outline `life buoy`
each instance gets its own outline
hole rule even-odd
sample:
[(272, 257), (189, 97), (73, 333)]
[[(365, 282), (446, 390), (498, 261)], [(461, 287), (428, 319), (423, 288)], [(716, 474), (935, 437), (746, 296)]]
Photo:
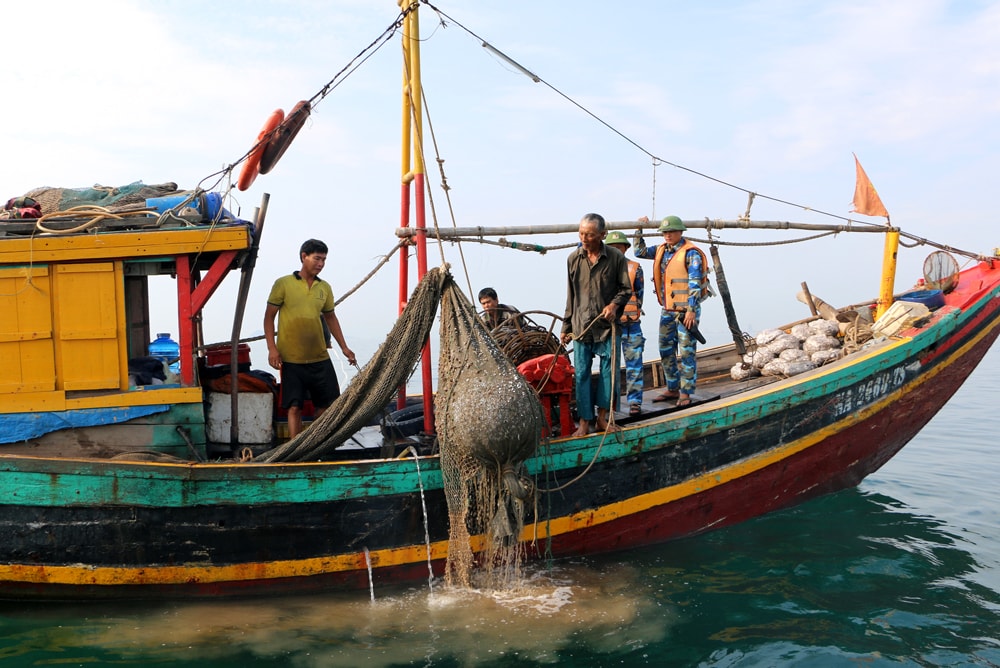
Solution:
[(284, 111), (279, 108), (270, 115), (258, 135), (257, 140), (241, 169), (237, 182), (237, 189), (245, 192), (252, 184), (258, 175), (261, 158), (271, 135), (284, 120)]
[(305, 99), (296, 104), (282, 122), (276, 131), (272, 133), (261, 154), (259, 169), (260, 174), (268, 174), (277, 163), (300, 130), (309, 116), (311, 111), (310, 103)]

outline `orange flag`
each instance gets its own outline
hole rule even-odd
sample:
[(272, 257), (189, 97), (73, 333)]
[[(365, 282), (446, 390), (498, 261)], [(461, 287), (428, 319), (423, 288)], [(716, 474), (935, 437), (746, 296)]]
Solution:
[(889, 215), (873, 185), (857, 159), (856, 155), (852, 153), (855, 159), (856, 167), (856, 187), (853, 200), (854, 209), (851, 211), (870, 216), (882, 216), (888, 219)]

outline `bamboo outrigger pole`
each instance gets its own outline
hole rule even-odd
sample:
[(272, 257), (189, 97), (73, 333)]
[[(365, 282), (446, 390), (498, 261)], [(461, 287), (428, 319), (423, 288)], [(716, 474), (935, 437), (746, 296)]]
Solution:
[[(683, 221), (686, 227), (696, 229), (758, 229), (793, 230), (864, 233), (883, 233), (887, 229), (883, 226), (862, 226), (842, 224), (814, 224), (783, 221), (701, 220), (697, 221)], [(444, 240), (472, 237), (493, 237), (544, 234), (574, 234), (578, 232), (579, 223), (565, 224), (552, 224), (496, 227), (471, 227), (439, 228), (430, 233), (434, 239), (437, 234)], [(616, 222), (609, 221), (606, 226), (608, 230), (625, 230), (646, 229), (655, 230), (659, 223), (648, 224), (644, 226), (636, 221)], [(407, 226), (396, 230), (397, 237), (403, 238), (423, 236), (420, 232)]]
[[(900, 234), (900, 228), (879, 225), (825, 224), (801, 223), (786, 221), (706, 220), (683, 222), (688, 229), (752, 229), (797, 230), (842, 233), (885, 233), (886, 235), (879, 295), (876, 317), (881, 316), (893, 303), (894, 285)], [(433, 232), (443, 240), (545, 234), (569, 234), (578, 231), (578, 224), (546, 224), (519, 226), (440, 228)], [(427, 230), (420, 228), (414, 229), (404, 226), (395, 231), (399, 238), (414, 238), (418, 246), (427, 239)], [(655, 228), (656, 224), (642, 224), (635, 221), (621, 222), (607, 222), (607, 230), (621, 230)], [(937, 244), (911, 235), (905, 235), (922, 243)]]

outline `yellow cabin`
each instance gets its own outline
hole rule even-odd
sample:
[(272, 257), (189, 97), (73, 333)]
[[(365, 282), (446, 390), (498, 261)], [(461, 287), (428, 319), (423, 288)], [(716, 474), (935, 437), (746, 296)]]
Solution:
[[(0, 415), (33, 414), (34, 422), (44, 419), (40, 414), (101, 409), (126, 410), (121, 416), (127, 420), (129, 407), (192, 405), (202, 412), (203, 392), (197, 381), (196, 354), (201, 309), (224, 277), (239, 264), (251, 246), (252, 232), (250, 225), (240, 221), (224, 225), (200, 225), (171, 229), (158, 228), (61, 235), (0, 235), (0, 391)], [(145, 355), (150, 338), (148, 277), (171, 274), (177, 281), (179, 342), (181, 350), (180, 383), (158, 389), (129, 387), (128, 359)], [(9, 452), (9, 446), (0, 438), (0, 452)], [(38, 445), (38, 437), (23, 442)], [(198, 420), (187, 415), (182, 421)]]

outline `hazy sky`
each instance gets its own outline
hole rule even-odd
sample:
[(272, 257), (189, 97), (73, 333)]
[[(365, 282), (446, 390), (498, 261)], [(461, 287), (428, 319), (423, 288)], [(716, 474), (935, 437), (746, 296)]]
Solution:
[[(747, 209), (746, 193), (665, 164), (654, 169), (648, 153), (722, 181), (812, 210), (756, 199), (753, 219), (837, 222), (814, 211), (878, 222), (850, 213), (856, 152), (893, 218), (905, 231), (983, 254), (1000, 245), (995, 218), (1000, 152), (1000, 3), (921, 0), (706, 2), (639, 1), (597, 2), (442, 0), (435, 6), (551, 84), (535, 83), (496, 57), (454, 22), (441, 23), (430, 7), (421, 8), (423, 66), (428, 113), (444, 165), (457, 226), (573, 223), (592, 210), (615, 222), (676, 214), (685, 219), (735, 219)], [(42, 186), (77, 187), (172, 182), (189, 189), (245, 154), (270, 111), (313, 96), (392, 22), (399, 8), (388, 0), (289, 0), (284, 2), (94, 1), (85, 3), (38, 0), (5, 8), (5, 48), (1, 198)], [(259, 335), (265, 298), (275, 277), (298, 267), (297, 248), (308, 237), (324, 238), (332, 247), (325, 275), (339, 295), (355, 285), (394, 245), (399, 218), (401, 41), (396, 37), (323, 99), (276, 169), (227, 204), (248, 218), (266, 191), (272, 198), (242, 336)], [(838, 239), (781, 248), (721, 248), (741, 327), (750, 333), (807, 315), (794, 296), (802, 281), (831, 304), (875, 297), (882, 238), (843, 234)], [(492, 284), (504, 301), (520, 308), (562, 312), (565, 296), (565, 250), (543, 255), (476, 245), (449, 246), (444, 251), (463, 287), (467, 269), (474, 290)], [(338, 309), (349, 342), (364, 362), (381, 342), (395, 316), (398, 269), (392, 262)], [(237, 277), (216, 296), (205, 324), (208, 341), (229, 339)], [(707, 303), (701, 329), (715, 345), (729, 336), (719, 298)], [(912, 285), (930, 248), (902, 249), (897, 289)], [(440, 225), (452, 225), (434, 161), (428, 167)], [(155, 310), (154, 330), (177, 332), (169, 309)], [(571, 104), (553, 87), (641, 146), (644, 152)], [(647, 338), (655, 343), (656, 305), (649, 303), (644, 321)], [(759, 238), (730, 230), (717, 238), (748, 243)], [(522, 238), (526, 241), (554, 245), (576, 238)], [(254, 365), (266, 368), (266, 353), (255, 345)]]

